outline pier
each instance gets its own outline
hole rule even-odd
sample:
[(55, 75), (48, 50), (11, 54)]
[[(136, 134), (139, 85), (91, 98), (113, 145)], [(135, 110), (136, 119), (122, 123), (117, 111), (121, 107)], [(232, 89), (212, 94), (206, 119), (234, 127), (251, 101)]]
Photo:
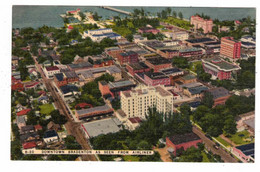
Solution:
[(132, 13), (122, 10), (111, 7), (107, 6), (101, 6), (101, 8), (102, 8), (113, 11), (124, 14), (128, 15), (132, 15), (130, 14)]

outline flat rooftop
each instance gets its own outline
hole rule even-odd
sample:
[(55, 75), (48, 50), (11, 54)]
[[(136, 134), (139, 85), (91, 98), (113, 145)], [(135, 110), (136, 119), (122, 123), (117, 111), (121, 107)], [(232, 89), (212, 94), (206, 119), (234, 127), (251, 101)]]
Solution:
[(229, 95), (229, 91), (226, 89), (222, 87), (216, 87), (218, 88), (213, 88), (206, 91), (207, 92), (209, 92), (213, 97), (213, 99), (218, 99), (216, 98), (224, 97)]
[(209, 65), (211, 65), (219, 67), (220, 69), (229, 70), (236, 70), (240, 69), (240, 67), (232, 64), (228, 62), (227, 62), (219, 57), (212, 57), (214, 58), (203, 59), (201, 60), (207, 63)]
[(188, 52), (201, 51), (201, 49), (199, 48), (192, 47), (194, 48), (190, 48), (180, 49), (179, 52), (184, 53), (184, 52)]
[(190, 141), (200, 140), (201, 138), (196, 134), (192, 132), (190, 133), (180, 134), (174, 135), (170, 137), (169, 138), (169, 139), (173, 144), (178, 145), (183, 143), (192, 142)]
[(208, 90), (208, 87), (204, 86), (196, 86), (198, 87), (194, 87), (188, 88), (189, 92), (193, 95), (202, 93), (203, 91)]
[(190, 39), (186, 40), (187, 42), (192, 43), (199, 43), (208, 42), (213, 41), (211, 42), (216, 41), (210, 38), (196, 38), (194, 39)]
[(248, 144), (235, 147), (237, 148), (235, 149), (238, 149), (243, 152), (246, 156), (250, 156), (254, 158), (254, 152), (255, 144), (253, 143)]
[(187, 75), (186, 75), (182, 77), (180, 77), (184, 80), (189, 80), (197, 78), (196, 77), (196, 76), (189, 74)]
[(121, 123), (117, 118), (109, 118), (107, 119), (103, 119), (91, 122), (89, 122), (82, 124), (82, 126), (84, 130), (89, 137), (95, 137), (102, 134), (115, 133), (119, 131), (120, 131), (119, 125), (120, 127)]
[(139, 63), (135, 63), (127, 64), (135, 70), (148, 69), (149, 67), (143, 62), (137, 62)]
[(155, 58), (149, 58), (145, 60), (154, 65), (167, 64), (171, 64), (171, 61), (167, 59), (160, 56)]
[(134, 85), (135, 83), (134, 82), (129, 80), (125, 80), (125, 81), (109, 82), (109, 84), (108, 84), (110, 89), (113, 88), (126, 87), (124, 86)]
[(157, 93), (158, 91), (160, 95), (163, 96), (171, 96), (172, 94), (164, 89), (160, 86), (156, 86), (155, 88)]
[(100, 112), (107, 111), (111, 109), (108, 105), (102, 105), (104, 106), (99, 106), (91, 108), (86, 109), (76, 110), (78, 115), (80, 116), (81, 115), (90, 114), (94, 112)]
[(182, 72), (180, 69), (176, 68), (170, 68), (162, 70), (161, 71), (161, 72), (167, 75), (177, 73)]
[(146, 72), (145, 75), (152, 79), (159, 79), (168, 78), (168, 76), (167, 76), (161, 72), (152, 72), (154, 73), (150, 72)]
[(250, 118), (252, 119), (245, 120), (244, 123), (255, 130), (255, 118)]
[(89, 68), (93, 66), (93, 65), (88, 62), (83, 62), (85, 63), (73, 64), (68, 64), (69, 67), (73, 69), (82, 68), (84, 68), (89, 67)]

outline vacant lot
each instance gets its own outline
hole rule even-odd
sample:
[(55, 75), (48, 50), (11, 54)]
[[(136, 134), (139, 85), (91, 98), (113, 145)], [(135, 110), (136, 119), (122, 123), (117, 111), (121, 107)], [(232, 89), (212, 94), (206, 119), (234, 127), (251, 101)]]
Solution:
[(53, 110), (55, 110), (52, 104), (43, 104), (45, 105), (41, 105), (39, 106), (40, 110), (40, 113), (43, 114), (49, 115)]

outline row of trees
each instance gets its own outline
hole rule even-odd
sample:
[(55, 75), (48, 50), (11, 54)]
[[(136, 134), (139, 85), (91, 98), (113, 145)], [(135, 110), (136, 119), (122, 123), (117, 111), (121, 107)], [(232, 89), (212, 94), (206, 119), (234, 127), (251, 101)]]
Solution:
[(71, 45), (67, 47), (58, 48), (61, 53), (61, 63), (64, 64), (69, 64), (73, 62), (75, 56), (78, 55), (82, 57), (89, 55), (97, 55), (102, 53), (106, 47), (111, 47), (115, 45), (116, 41), (109, 38), (104, 38), (101, 42), (97, 43), (98, 42), (93, 42), (88, 36), (85, 40), (80, 43), (75, 45)]
[[(242, 23), (242, 24), (236, 27), (233, 20), (228, 20), (220, 21), (217, 19), (216, 18), (213, 22), (215, 25), (212, 29), (213, 34), (217, 36), (219, 38), (227, 36), (231, 36), (235, 38), (236, 40), (240, 39), (243, 35), (249, 35), (253, 36), (254, 32), (255, 34), (255, 27), (256, 23), (255, 18), (253, 21), (249, 15), (247, 18), (244, 18), (239, 21)], [(218, 27), (222, 27), (223, 26), (227, 26), (231, 29), (230, 30), (229, 32), (220, 32), (218, 31)], [(244, 32), (244, 28), (245, 28), (247, 27), (249, 28), (249, 32)]]
[(175, 18), (180, 17), (178, 18), (183, 19), (183, 15), (182, 12), (179, 12), (178, 15), (176, 11), (171, 11), (173, 10), (169, 7), (166, 8), (160, 12), (157, 13), (157, 15), (159, 18), (166, 19), (170, 16), (174, 17)]
[(236, 123), (235, 118), (240, 114), (246, 113), (254, 110), (255, 104), (255, 97), (253, 96), (248, 97), (242, 96), (238, 96), (234, 95), (229, 98), (226, 102), (225, 105), (219, 105), (213, 108), (212, 107), (213, 103), (213, 98), (210, 94), (204, 96), (204, 100), (202, 101), (203, 105), (199, 106), (194, 113), (191, 113), (193, 117), (193, 120), (197, 123), (202, 127), (203, 131), (215, 137), (223, 133), (226, 135), (231, 135), (236, 133)]
[[(105, 135), (100, 135), (94, 138), (91, 138), (90, 140), (94, 148), (94, 149), (121, 150), (119, 149), (139, 150), (152, 149), (152, 146), (157, 144), (158, 140), (174, 134), (180, 134), (184, 133), (191, 132), (192, 128), (189, 118), (190, 117), (186, 115), (176, 114), (164, 114), (157, 112), (155, 108), (150, 108), (147, 115), (146, 120), (141, 123), (140, 127), (135, 130), (131, 132), (127, 130), (123, 129), (116, 133), (112, 133)], [(140, 161), (159, 161), (160, 159), (156, 153), (154, 156), (140, 156)], [(115, 156), (101, 156), (101, 160), (112, 160)]]

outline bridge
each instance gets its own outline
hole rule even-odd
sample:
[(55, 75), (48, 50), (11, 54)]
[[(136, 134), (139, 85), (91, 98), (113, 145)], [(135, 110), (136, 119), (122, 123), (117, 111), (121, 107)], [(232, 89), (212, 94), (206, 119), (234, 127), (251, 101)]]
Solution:
[(129, 15), (131, 15), (131, 13), (123, 10), (117, 9), (112, 7), (106, 6), (102, 6), (99, 8), (101, 8), (113, 11), (124, 14)]

